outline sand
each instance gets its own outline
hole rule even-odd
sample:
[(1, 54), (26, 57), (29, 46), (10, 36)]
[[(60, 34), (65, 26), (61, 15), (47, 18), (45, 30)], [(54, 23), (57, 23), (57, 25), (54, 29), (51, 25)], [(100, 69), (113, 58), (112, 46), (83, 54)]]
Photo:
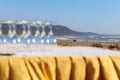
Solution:
[(32, 49), (27, 48), (26, 50), (18, 51), (17, 50), (12, 52), (12, 53), (16, 54), (13, 56), (116, 56), (120, 55), (120, 51), (115, 51), (107, 49), (98, 48), (92, 47), (61, 47), (49, 46), (45, 46), (38, 49), (39, 48), (30, 48)]

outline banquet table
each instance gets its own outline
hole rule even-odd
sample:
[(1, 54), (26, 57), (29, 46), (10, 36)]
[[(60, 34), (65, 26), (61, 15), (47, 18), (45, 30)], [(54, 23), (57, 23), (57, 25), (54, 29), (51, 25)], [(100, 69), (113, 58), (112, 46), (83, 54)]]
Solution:
[(120, 56), (69, 56), (53, 57), (47, 56), (45, 57), (40, 56), (36, 57), (1, 57), (0, 60), (0, 80), (120, 80)]

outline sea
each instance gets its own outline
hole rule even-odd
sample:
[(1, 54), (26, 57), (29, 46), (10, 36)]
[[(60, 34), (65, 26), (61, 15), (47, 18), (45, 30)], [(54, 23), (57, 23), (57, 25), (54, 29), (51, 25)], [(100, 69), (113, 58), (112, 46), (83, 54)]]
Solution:
[(81, 38), (67, 38), (67, 40), (75, 40), (81, 42), (120, 42), (120, 38), (111, 38), (107, 37), (103, 38), (97, 38), (93, 37), (95, 38), (83, 37)]

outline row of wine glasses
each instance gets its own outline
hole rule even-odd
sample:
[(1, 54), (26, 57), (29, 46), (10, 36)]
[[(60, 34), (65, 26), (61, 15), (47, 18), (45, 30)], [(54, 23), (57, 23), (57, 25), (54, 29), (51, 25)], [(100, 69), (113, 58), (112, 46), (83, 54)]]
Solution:
[(40, 21), (26, 21), (22, 20), (24, 21), (4, 21), (2, 22), (1, 20), (0, 25), (0, 44), (23, 44), (27, 45), (36, 44), (38, 45), (43, 44), (57, 44), (57, 41), (53, 34), (53, 32), (52, 28), (53, 28), (52, 24), (51, 24), (48, 22), (44, 22), (44, 23)]

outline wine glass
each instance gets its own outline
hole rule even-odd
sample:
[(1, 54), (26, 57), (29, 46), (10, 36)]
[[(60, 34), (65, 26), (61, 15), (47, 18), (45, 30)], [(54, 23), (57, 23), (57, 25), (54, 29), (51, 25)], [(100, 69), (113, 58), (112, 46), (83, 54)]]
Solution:
[(45, 31), (45, 25), (43, 24), (41, 24), (42, 30), (40, 37), (41, 38), (40, 43), (42, 44), (46, 44), (47, 40), (46, 42), (47, 39)]
[(49, 31), (47, 38), (49, 41), (47, 41), (51, 44), (56, 44), (57, 42), (57, 41), (54, 36), (53, 33), (53, 29), (52, 31), (53, 26), (48, 22), (46, 23), (47, 27), (48, 25)]

